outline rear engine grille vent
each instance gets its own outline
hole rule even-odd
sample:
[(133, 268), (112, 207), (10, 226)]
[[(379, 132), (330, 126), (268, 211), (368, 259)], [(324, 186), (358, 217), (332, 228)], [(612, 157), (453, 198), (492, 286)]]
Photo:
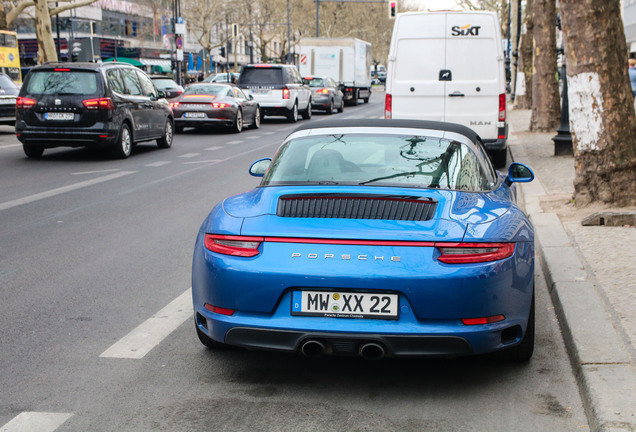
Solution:
[(313, 196), (283, 196), (278, 199), (277, 216), (283, 217), (316, 218), (367, 219), (421, 221), (430, 220), (436, 210), (437, 202), (429, 198), (396, 196), (325, 195)]

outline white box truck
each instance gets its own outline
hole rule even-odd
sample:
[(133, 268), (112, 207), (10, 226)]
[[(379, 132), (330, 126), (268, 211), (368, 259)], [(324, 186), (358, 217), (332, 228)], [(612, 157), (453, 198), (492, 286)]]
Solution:
[(389, 55), (385, 102), (385, 118), (402, 119), (424, 119), (457, 123), (470, 127), (481, 137), (496, 168), (505, 167), (507, 156), (506, 85), (502, 37), (497, 14), (490, 12), (445, 12), (419, 12), (398, 14), (395, 21)]
[(357, 105), (360, 98), (367, 104), (371, 94), (371, 85), (370, 68), (372, 60), (371, 49), (371, 44), (362, 40), (353, 38), (308, 38), (300, 40), (299, 69), (302, 76), (330, 77), (340, 84), (347, 104)]

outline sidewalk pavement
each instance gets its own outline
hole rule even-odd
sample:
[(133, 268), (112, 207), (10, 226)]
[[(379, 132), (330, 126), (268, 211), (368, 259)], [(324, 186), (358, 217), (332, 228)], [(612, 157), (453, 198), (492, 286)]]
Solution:
[(556, 133), (529, 133), (530, 110), (510, 110), (509, 115), (510, 131), (509, 142), (512, 160), (529, 165), (536, 175), (534, 182), (521, 184), (522, 204), (534, 225), (537, 254), (543, 269), (580, 391), (591, 431), (611, 432), (636, 431), (636, 226), (582, 226), (580, 221), (598, 211), (634, 211), (636, 208), (610, 208), (596, 204), (580, 209), (572, 204), (574, 171), (573, 156), (554, 156), (554, 144), (551, 139)]

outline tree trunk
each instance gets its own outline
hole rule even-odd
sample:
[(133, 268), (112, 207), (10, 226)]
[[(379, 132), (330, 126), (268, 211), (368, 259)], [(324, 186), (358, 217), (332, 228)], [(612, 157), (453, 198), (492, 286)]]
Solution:
[(532, 90), (533, 76), (533, 25), (534, 19), (532, 11), (533, 0), (527, 0), (525, 10), (525, 32), (521, 37), (519, 51), (519, 71), (523, 72), (525, 83), (525, 95), (516, 94), (514, 105), (514, 109), (530, 109), (532, 106), (533, 94)]
[(56, 48), (52, 32), (52, 27), (47, 0), (36, 0), (36, 16), (35, 23), (36, 35), (38, 43), (39, 57), (39, 63), (41, 64), (48, 61), (58, 61)]
[(560, 122), (560, 108), (556, 60), (557, 56), (556, 47), (556, 9), (555, 0), (534, 0), (533, 9), (534, 23), (533, 33), (534, 37), (533, 69), (534, 67), (533, 84), (532, 114), (530, 124), (530, 131), (537, 131), (546, 132), (556, 130)]
[(510, 10), (510, 35), (511, 63), (510, 67), (511, 77), (511, 92), (516, 97), (517, 74), (518, 60), (519, 55), (518, 50), (518, 42), (517, 35), (519, 26), (518, 19), (518, 0), (512, 0)]
[(560, 4), (566, 51), (570, 125), (574, 146), (575, 170), (575, 204), (582, 207), (595, 200), (620, 206), (636, 205), (636, 118), (627, 67), (627, 49), (619, 0), (560, 0)]
[(0, 1), (0, 30), (8, 30), (8, 26), (6, 14), (4, 5), (4, 1)]

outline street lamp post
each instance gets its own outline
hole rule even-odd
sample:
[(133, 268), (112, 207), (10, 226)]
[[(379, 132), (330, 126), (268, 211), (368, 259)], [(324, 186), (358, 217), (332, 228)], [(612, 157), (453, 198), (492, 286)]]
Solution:
[[(560, 47), (556, 52), (562, 56), (561, 77), (563, 84), (562, 89), (561, 122), (557, 130), (557, 135), (552, 138), (554, 142), (554, 155), (573, 155), (573, 146), (569, 122), (569, 103), (567, 81), (566, 64), (564, 44), (562, 40), (561, 49)], [(560, 17), (557, 17), (557, 29), (561, 31), (561, 21)]]

